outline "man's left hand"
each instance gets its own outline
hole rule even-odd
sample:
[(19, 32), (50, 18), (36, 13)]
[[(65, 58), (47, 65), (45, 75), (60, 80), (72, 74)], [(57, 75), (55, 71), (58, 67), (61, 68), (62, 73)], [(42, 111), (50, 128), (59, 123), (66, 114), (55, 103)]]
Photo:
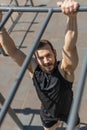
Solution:
[(67, 14), (65, 15), (69, 15), (75, 13), (76, 13), (79, 6), (79, 3), (74, 0), (65, 0), (62, 2), (57, 2), (57, 4), (60, 8), (61, 6), (62, 13)]

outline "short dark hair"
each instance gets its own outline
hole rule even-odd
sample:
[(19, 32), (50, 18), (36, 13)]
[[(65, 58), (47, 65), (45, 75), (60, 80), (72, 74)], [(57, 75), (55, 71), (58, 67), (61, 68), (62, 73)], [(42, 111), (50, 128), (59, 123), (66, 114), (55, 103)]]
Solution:
[(40, 42), (37, 48), (38, 51), (40, 49), (47, 45), (49, 45), (53, 52), (54, 49), (53, 46), (51, 42), (45, 39), (41, 39), (43, 40), (40, 40)]

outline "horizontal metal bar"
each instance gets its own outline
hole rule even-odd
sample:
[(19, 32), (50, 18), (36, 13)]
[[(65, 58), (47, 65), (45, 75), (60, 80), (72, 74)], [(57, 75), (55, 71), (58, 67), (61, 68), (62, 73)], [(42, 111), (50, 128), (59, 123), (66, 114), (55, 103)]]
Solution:
[(48, 12), (46, 17), (40, 30), (37, 37), (36, 38), (31, 49), (30, 51), (29, 49), (29, 52), (26, 58), (25, 59), (20, 71), (16, 78), (16, 79), (12, 87), (10, 88), (12, 88), (9, 93), (9, 94), (6, 99), (4, 105), (3, 105), (1, 110), (0, 113), (0, 125), (1, 125), (8, 110), (11, 103), (13, 99), (20, 84), (24, 75), (31, 60), (32, 56), (34, 53), (35, 49), (36, 49), (43, 34), (46, 28), (46, 26), (47, 26), (52, 14), (52, 9), (50, 9), (49, 12)]
[[(10, 6), (0, 6), (0, 10), (5, 11), (7, 11), (11, 9), (12, 10), (15, 12), (48, 12), (49, 9), (52, 9), (53, 12), (61, 12), (61, 8), (59, 7), (28, 7), (22, 6), (18, 7)], [(81, 6), (77, 8), (79, 9), (78, 10), (79, 12), (83, 12), (87, 11), (87, 6)]]

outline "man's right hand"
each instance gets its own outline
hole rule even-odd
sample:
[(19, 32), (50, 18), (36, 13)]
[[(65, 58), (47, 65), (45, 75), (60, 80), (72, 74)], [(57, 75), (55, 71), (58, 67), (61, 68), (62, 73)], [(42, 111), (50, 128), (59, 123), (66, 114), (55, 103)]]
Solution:
[(75, 0), (65, 0), (62, 2), (57, 2), (57, 4), (60, 8), (61, 6), (62, 13), (64, 13), (66, 15), (70, 16), (74, 14), (76, 14), (77, 10), (79, 6), (79, 3)]

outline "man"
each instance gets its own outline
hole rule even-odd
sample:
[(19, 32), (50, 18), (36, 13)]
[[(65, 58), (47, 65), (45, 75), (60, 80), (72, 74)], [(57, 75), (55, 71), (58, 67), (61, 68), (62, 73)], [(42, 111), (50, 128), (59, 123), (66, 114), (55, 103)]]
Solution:
[[(61, 121), (67, 122), (68, 117), (73, 98), (72, 85), (74, 81), (74, 72), (78, 64), (78, 56), (76, 46), (78, 32), (77, 29), (77, 12), (76, 12), (79, 5), (75, 0), (64, 0), (64, 2), (60, 2), (56, 3), (61, 7), (62, 11), (63, 14), (67, 15), (67, 26), (65, 36), (65, 43), (62, 50), (62, 59), (61, 61), (57, 61), (57, 54), (51, 43), (47, 40), (41, 40), (39, 45), (37, 49), (34, 54), (35, 58), (32, 58), (31, 62), (28, 67), (30, 75), (32, 79), (36, 89), (38, 96), (41, 101), (41, 112), (40, 114), (44, 129), (45, 130), (54, 130), (59, 126)], [(0, 33), (0, 42), (3, 47), (8, 53), (17, 63), (17, 64), (21, 66), (26, 56), (23, 52), (17, 49), (13, 41), (4, 28), (3, 28)], [(78, 125), (80, 120), (77, 113), (76, 125)]]

